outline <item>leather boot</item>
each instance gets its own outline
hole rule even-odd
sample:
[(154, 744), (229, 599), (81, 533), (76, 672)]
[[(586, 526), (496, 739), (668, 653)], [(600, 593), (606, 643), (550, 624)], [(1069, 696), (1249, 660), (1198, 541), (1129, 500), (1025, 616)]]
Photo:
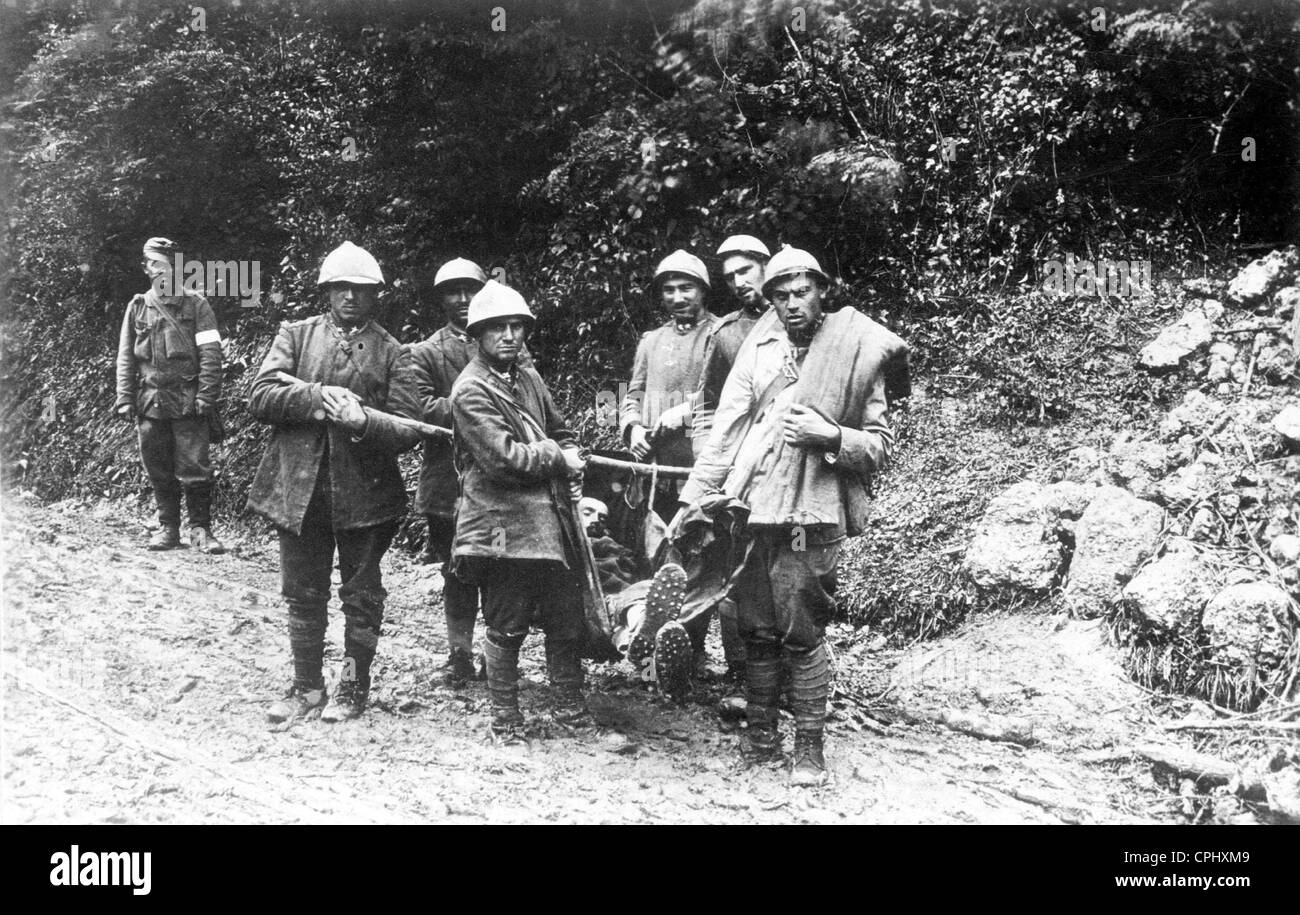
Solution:
[(574, 640), (560, 640), (547, 637), (546, 642), (546, 654), (549, 678), (556, 696), (552, 717), (556, 723), (568, 727), (587, 727), (594, 724), (594, 719), (587, 706), (583, 690), (584, 676), (580, 655), (580, 644)]
[[(371, 685), (371, 669), (380, 633), (371, 623), (371, 617), (360, 612), (358, 607), (345, 604), (344, 643), (343, 664), (338, 684), (321, 716), (322, 721), (333, 722), (354, 719), (365, 710)], [(377, 598), (357, 595), (360, 606), (373, 608)], [(382, 621), (382, 608), (373, 612)]]
[(158, 511), (159, 530), (150, 537), (147, 548), (151, 551), (169, 550), (181, 546), (181, 540), (179, 535), (180, 521), (180, 493), (178, 489), (163, 488), (155, 486), (155, 499)]
[(289, 720), (307, 716), (310, 712), (323, 706), (327, 699), (325, 688), (307, 689), (294, 685), (289, 688), (284, 697), (274, 702), (267, 710), (267, 719), (272, 723), (281, 723)]
[(164, 525), (150, 537), (146, 548), (151, 551), (161, 551), (173, 549), (181, 546), (181, 540), (179, 532), (179, 525)]
[(478, 589), (464, 583), (449, 570), (444, 570), (444, 613), (450, 650), (448, 659), (444, 666), (443, 684), (454, 689), (461, 689), (476, 678), (472, 652), (473, 631), (478, 608)]
[(724, 656), (729, 675), (736, 668), (743, 670), (746, 657), (744, 643), (739, 631), (738, 616), (738, 607), (731, 598), (722, 601), (718, 607), (719, 629)]
[(363, 713), (367, 702), (370, 685), (368, 663), (363, 673), (360, 669), (356, 658), (345, 656), (338, 684), (321, 714), (322, 722), (334, 723), (357, 718)]
[(484, 646), (487, 667), (488, 685), (492, 703), (493, 714), (491, 727), (494, 734), (507, 739), (521, 738), (524, 721), (518, 702), (518, 669), (519, 647), (523, 637), (502, 636), (489, 630)]
[(325, 599), (317, 592), (308, 592), (315, 595), (315, 600), (308, 599), (292, 601), (288, 607), (290, 644), (294, 667), (294, 680), (286, 695), (272, 704), (267, 711), (268, 720), (277, 723), (304, 716), (324, 706), (327, 700), (322, 671), (324, 644), (327, 621)]
[(221, 554), (225, 552), (224, 546), (211, 532), (211, 507), (213, 487), (211, 483), (199, 483), (186, 487), (185, 493), (190, 526), (190, 546), (207, 554)]
[(824, 644), (820, 644), (809, 652), (786, 652), (790, 673), (790, 698), (795, 719), (796, 735), (794, 761), (791, 774), (791, 785), (814, 786), (824, 784), (827, 778), (823, 749), (823, 737), (829, 692), (830, 670)]
[(793, 760), (790, 782), (791, 786), (814, 787), (825, 785), (828, 779), (823, 749), (823, 730), (796, 730), (795, 737)]
[(718, 703), (717, 713), (724, 722), (736, 722), (744, 720), (747, 704), (745, 688), (746, 666), (744, 661), (732, 661), (724, 675), (725, 693)]
[(777, 727), (778, 713), (776, 706), (780, 666), (779, 658), (775, 655), (775, 646), (763, 645), (747, 645), (748, 659), (746, 669), (746, 714), (747, 728), (745, 733), (744, 748), (746, 754), (757, 761), (769, 760), (778, 755), (780, 750), (780, 735)]

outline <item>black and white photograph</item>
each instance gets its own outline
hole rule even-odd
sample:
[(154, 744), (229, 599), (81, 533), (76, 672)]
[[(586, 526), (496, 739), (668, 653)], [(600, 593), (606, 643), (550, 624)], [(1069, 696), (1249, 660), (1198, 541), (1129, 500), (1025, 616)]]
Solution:
[[(164, 827), (238, 825), (1220, 826), (1098, 856), (1079, 871), (1098, 886), (1249, 887), (1261, 875), (1232, 826), (1300, 824), (1300, 4), (1271, 0), (1, 0), (0, 5), (0, 564), (0, 822), (13, 827)], [(149, 861), (112, 844), (112, 831), (42, 851), (36, 883), (150, 890)], [(1088, 829), (1016, 834), (1034, 845)]]

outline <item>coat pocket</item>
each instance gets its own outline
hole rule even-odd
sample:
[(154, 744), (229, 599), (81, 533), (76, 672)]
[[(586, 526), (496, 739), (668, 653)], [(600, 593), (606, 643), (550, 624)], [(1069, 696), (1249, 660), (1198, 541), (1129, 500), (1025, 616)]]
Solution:
[(163, 320), (158, 327), (162, 340), (163, 355), (168, 361), (184, 361), (197, 364), (197, 350), (194, 340), (194, 321), (182, 316), (175, 325), (169, 321)]
[(137, 320), (133, 322), (134, 338), (133, 352), (136, 359), (149, 362), (153, 356), (153, 349), (152, 328), (148, 323)]

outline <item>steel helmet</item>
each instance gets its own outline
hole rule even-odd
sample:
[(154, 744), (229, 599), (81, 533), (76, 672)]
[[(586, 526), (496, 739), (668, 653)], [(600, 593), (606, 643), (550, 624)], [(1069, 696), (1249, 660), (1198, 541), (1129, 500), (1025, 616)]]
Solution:
[(678, 249), (672, 252), (660, 262), (656, 268), (653, 281), (657, 285), (666, 274), (681, 274), (696, 280), (707, 289), (711, 288), (707, 268), (700, 258), (682, 249)]
[(487, 282), (487, 277), (482, 268), (474, 262), (464, 258), (456, 258), (447, 262), (440, 267), (435, 275), (434, 288), (442, 284), (459, 280), (469, 280), (481, 285)]
[(715, 255), (722, 257), (729, 255), (745, 255), (766, 261), (771, 257), (771, 253), (765, 244), (754, 236), (741, 234), (731, 236), (724, 240), (717, 250)]
[(769, 287), (777, 280), (804, 273), (812, 274), (820, 278), (823, 283), (830, 284), (830, 278), (822, 269), (816, 258), (807, 251), (787, 246), (782, 247), (770, 260), (766, 266), (763, 292), (766, 297)]
[(170, 262), (175, 254), (179, 253), (179, 246), (173, 241), (164, 237), (150, 237), (143, 246), (143, 254), (146, 259)]
[(466, 326), (467, 333), (474, 334), (478, 325), (485, 322), (514, 317), (525, 319), (530, 326), (535, 322), (535, 318), (524, 298), (520, 293), (494, 280), (488, 280), (470, 301)]
[(370, 253), (349, 241), (345, 241), (325, 258), (320, 269), (317, 285), (339, 282), (362, 285), (366, 284), (383, 285), (384, 279), (378, 263)]

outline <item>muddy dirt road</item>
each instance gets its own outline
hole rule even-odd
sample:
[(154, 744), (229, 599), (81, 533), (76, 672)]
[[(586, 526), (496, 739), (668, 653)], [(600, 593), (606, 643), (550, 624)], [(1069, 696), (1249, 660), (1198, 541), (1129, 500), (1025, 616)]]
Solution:
[[(972, 823), (1149, 822), (1176, 819), (1177, 800), (1138, 763), (1108, 758), (1107, 749), (1157, 734), (1144, 694), (1122, 679), (1095, 625), (1042, 616), (982, 620), (950, 638), (888, 653), (870, 633), (834, 630), (840, 694), (827, 738), (832, 784), (817, 790), (788, 789), (783, 766), (747, 767), (739, 758), (737, 734), (720, 732), (706, 694), (679, 708), (632, 681), (621, 664), (589, 667), (598, 735), (581, 737), (559, 733), (511, 747), (494, 743), (487, 731), (487, 694), (481, 683), (459, 694), (433, 683), (445, 653), (436, 572), (397, 555), (386, 560), (390, 600), (369, 712), (342, 726), (310, 721), (277, 728), (264, 722), (263, 709), (289, 681), (288, 648), (271, 538), (232, 538), (229, 556), (144, 552), (144, 518), (120, 506), (39, 505), (9, 499), (4, 516), (3, 817), (9, 823), (445, 822)], [(539, 634), (525, 648), (525, 714), (544, 703), (546, 689)], [(1020, 723), (1011, 739), (994, 741), (958, 732), (990, 717)], [(333, 604), (327, 661), (337, 666), (342, 618)]]

